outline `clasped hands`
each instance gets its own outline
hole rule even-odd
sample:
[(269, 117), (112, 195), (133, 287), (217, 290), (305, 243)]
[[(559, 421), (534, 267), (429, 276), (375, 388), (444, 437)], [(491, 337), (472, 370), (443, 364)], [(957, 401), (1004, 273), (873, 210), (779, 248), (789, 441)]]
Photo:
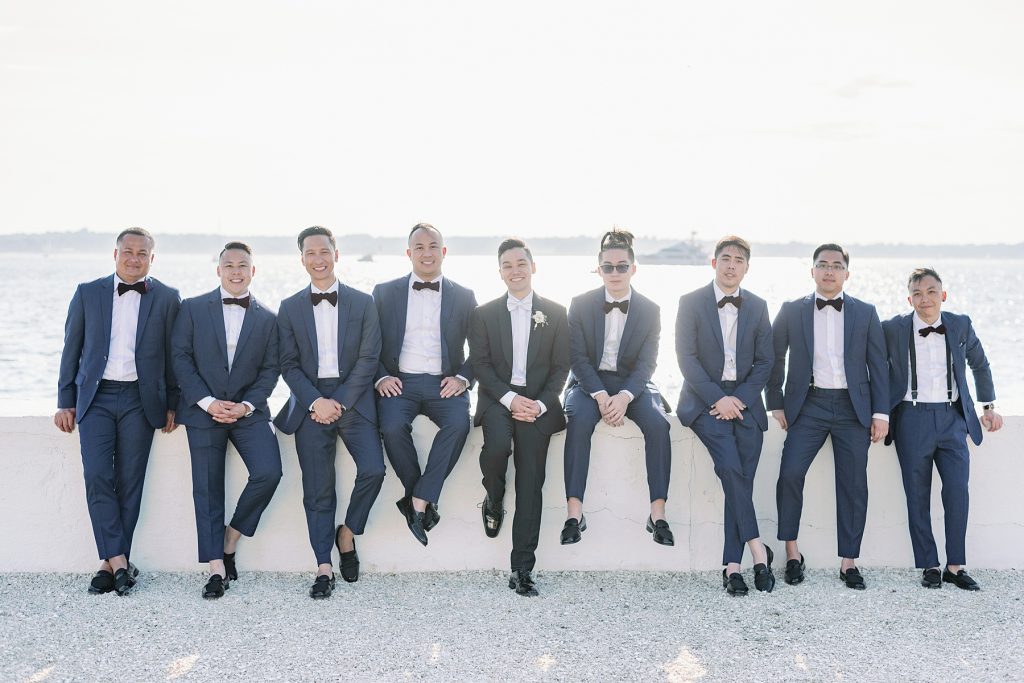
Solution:
[(311, 406), (310, 417), (314, 422), (325, 425), (330, 424), (340, 419), (344, 411), (343, 406), (337, 401), (330, 398), (322, 397), (315, 400)]
[(221, 400), (215, 400), (207, 407), (207, 412), (215, 422), (226, 424), (231, 424), (242, 418), (247, 414), (249, 409), (244, 403)]
[(740, 400), (733, 396), (724, 396), (715, 402), (709, 412), (710, 415), (720, 420), (731, 420), (736, 419), (743, 420), (742, 412), (747, 406)]
[(599, 408), (603, 421), (607, 424), (613, 427), (618, 427), (623, 425), (626, 411), (631, 400), (629, 395), (622, 390), (614, 396), (610, 396), (607, 392), (602, 391), (595, 396), (595, 400)]
[[(448, 398), (460, 395), (467, 390), (467, 384), (459, 378), (454, 376), (449, 376), (442, 379), (440, 383), (440, 389), (439, 393), (441, 398)], [(389, 376), (380, 380), (376, 387), (378, 394), (383, 397), (395, 397), (402, 394), (402, 382), (400, 378)]]
[(541, 407), (539, 402), (517, 394), (512, 400), (510, 404), (510, 411), (513, 419), (525, 422), (535, 422), (537, 418), (541, 415)]

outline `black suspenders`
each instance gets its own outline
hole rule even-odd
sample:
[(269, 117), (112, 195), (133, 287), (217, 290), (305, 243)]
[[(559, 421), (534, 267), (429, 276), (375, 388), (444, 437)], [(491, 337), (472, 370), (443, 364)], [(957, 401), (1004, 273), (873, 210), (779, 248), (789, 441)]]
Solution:
[[(918, 392), (917, 362), (916, 349), (916, 339), (914, 335), (913, 328), (909, 346), (911, 392), (912, 404), (916, 406), (917, 402)], [(948, 335), (943, 335), (945, 344), (946, 370), (947, 404), (951, 405), (953, 401), (952, 362), (951, 352), (949, 344)]]

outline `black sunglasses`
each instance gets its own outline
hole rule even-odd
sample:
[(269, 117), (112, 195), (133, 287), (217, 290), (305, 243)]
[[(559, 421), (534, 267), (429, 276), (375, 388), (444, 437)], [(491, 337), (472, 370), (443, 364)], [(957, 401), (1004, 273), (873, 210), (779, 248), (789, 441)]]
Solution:
[(601, 264), (599, 267), (604, 274), (610, 274), (614, 271), (625, 274), (630, 268), (631, 264), (618, 263), (620, 264)]

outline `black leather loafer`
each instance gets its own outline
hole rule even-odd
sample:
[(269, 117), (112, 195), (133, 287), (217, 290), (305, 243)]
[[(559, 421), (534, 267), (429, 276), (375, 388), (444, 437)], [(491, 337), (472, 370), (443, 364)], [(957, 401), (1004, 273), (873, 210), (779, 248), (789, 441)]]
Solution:
[(203, 599), (216, 599), (222, 597), (230, 586), (230, 580), (218, 574), (214, 574), (210, 576), (208, 581), (204, 587), (202, 595)]
[(647, 532), (652, 533), (652, 538), (657, 544), (669, 546), (674, 546), (674, 537), (666, 520), (653, 521), (652, 517), (649, 516), (646, 525)]
[(730, 596), (744, 596), (748, 594), (748, 588), (741, 574), (737, 572), (727, 575), (724, 568), (722, 572), (723, 586)]
[(582, 514), (580, 520), (573, 518), (567, 519), (561, 532), (560, 539), (560, 543), (564, 545), (577, 543), (581, 540), (583, 531), (587, 529), (585, 518)]
[(852, 567), (846, 571), (840, 570), (839, 575), (840, 579), (845, 583), (846, 587), (857, 590), (864, 590), (866, 587), (864, 580), (858, 568), (856, 567)]
[(88, 590), (89, 593), (98, 595), (108, 593), (114, 590), (115, 585), (114, 578), (114, 574), (106, 570), (99, 570), (92, 578)]
[(134, 565), (129, 562), (127, 569), (123, 568), (117, 570), (114, 574), (114, 589), (119, 596), (124, 596), (130, 593), (137, 583), (136, 579), (139, 573), (138, 569)]
[(513, 571), (509, 580), (509, 588), (514, 590), (519, 595), (527, 597), (534, 597), (539, 595), (530, 572), (522, 569)]
[(771, 547), (765, 546), (767, 558), (767, 564), (756, 563), (753, 568), (755, 588), (759, 591), (764, 592), (772, 592), (775, 586), (776, 580), (772, 571), (771, 567), (774, 557)]
[(411, 502), (411, 498), (404, 497), (395, 503), (398, 508), (402, 513), (406, 520), (407, 525), (411, 532), (418, 542), (425, 546), (429, 543), (424, 525), (425, 513), (416, 511)]
[(498, 536), (504, 519), (505, 511), (501, 504), (492, 504), (489, 496), (486, 495), (481, 505), (481, 513), (484, 530), (487, 537), (494, 538)]
[(428, 501), (424, 517), (424, 530), (428, 532), (434, 528), (440, 520), (440, 516), (435, 505)]
[(330, 597), (336, 584), (335, 575), (333, 573), (329, 576), (325, 575), (318, 575), (309, 592), (310, 597), (314, 599), (325, 599)]
[(974, 579), (967, 574), (965, 570), (961, 569), (955, 574), (951, 572), (946, 567), (942, 574), (942, 582), (952, 583), (961, 589), (972, 591), (980, 590), (980, 587)]
[(922, 587), (933, 589), (940, 589), (942, 585), (942, 574), (939, 569), (935, 568), (924, 569), (922, 576), (921, 583)]
[(801, 553), (800, 560), (791, 559), (787, 561), (784, 576), (785, 583), (792, 585), (796, 585), (804, 581), (805, 575), (804, 571), (805, 567), (805, 562), (804, 557)]
[(225, 578), (231, 581), (235, 581), (238, 580), (238, 575), (235, 560), (235, 553), (224, 553), (223, 560), (225, 567)]
[(356, 550), (354, 537), (353, 540), (353, 550), (342, 552), (339, 538), (341, 530), (345, 525), (339, 525), (336, 529), (335, 544), (339, 552), (339, 566), (342, 577), (346, 582), (352, 583), (358, 581), (360, 564), (358, 555)]

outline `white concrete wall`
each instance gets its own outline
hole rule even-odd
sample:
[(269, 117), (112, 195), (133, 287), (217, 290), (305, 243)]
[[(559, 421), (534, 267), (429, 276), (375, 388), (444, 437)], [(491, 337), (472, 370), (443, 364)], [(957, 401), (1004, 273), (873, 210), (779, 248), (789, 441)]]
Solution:
[[(723, 495), (705, 448), (672, 416), (673, 469), (667, 515), (676, 538), (676, 547), (656, 546), (643, 527), (649, 510), (641, 433), (631, 422), (619, 429), (597, 427), (585, 509), (589, 527), (579, 545), (562, 546), (557, 542), (564, 518), (562, 455), (564, 432), (553, 439), (549, 456), (538, 570), (702, 570), (720, 567)], [(47, 417), (0, 418), (0, 471), (6, 473), (0, 489), (0, 571), (92, 571), (97, 563), (85, 500), (78, 436), (59, 433)], [(424, 549), (413, 539), (394, 503), (402, 494), (398, 480), (390, 471), (358, 547), (364, 571), (384, 572), (508, 568), (514, 496), (511, 485), (505, 501), (510, 512), (497, 540), (484, 537), (477, 505), (483, 497), (478, 460), (482, 432), (474, 428), (460, 462), (446, 484), (440, 504), (441, 521)], [(972, 448), (971, 517), (967, 542), (970, 565), (977, 568), (1024, 568), (1024, 510), (1018, 485), (1024, 480), (1024, 460), (1019, 456), (1024, 418), (1009, 418), (1003, 431), (987, 436), (982, 448)], [(189, 457), (183, 427), (170, 436), (157, 434), (148, 473), (142, 516), (136, 535), (133, 560), (146, 570), (185, 570), (197, 568)], [(300, 475), (292, 437), (281, 436), (284, 477), (254, 539), (242, 539), (238, 563), (246, 570), (302, 571), (314, 569), (301, 501)], [(865, 566), (913, 567), (900, 474), (894, 448), (873, 445), (869, 464), (870, 502), (861, 563)], [(827, 444), (808, 473), (800, 545), (811, 567), (836, 566), (834, 472), (830, 448)], [(775, 484), (784, 433), (774, 426), (767, 435), (754, 490), (762, 536), (782, 556), (782, 544), (776, 540)], [(339, 439), (339, 516), (344, 514), (355, 468)], [(228, 517), (247, 475), (239, 457), (229, 451)], [(423, 455), (436, 429), (423, 418), (417, 418), (414, 435)], [(937, 475), (933, 503), (934, 525), (942, 559), (942, 515)]]

